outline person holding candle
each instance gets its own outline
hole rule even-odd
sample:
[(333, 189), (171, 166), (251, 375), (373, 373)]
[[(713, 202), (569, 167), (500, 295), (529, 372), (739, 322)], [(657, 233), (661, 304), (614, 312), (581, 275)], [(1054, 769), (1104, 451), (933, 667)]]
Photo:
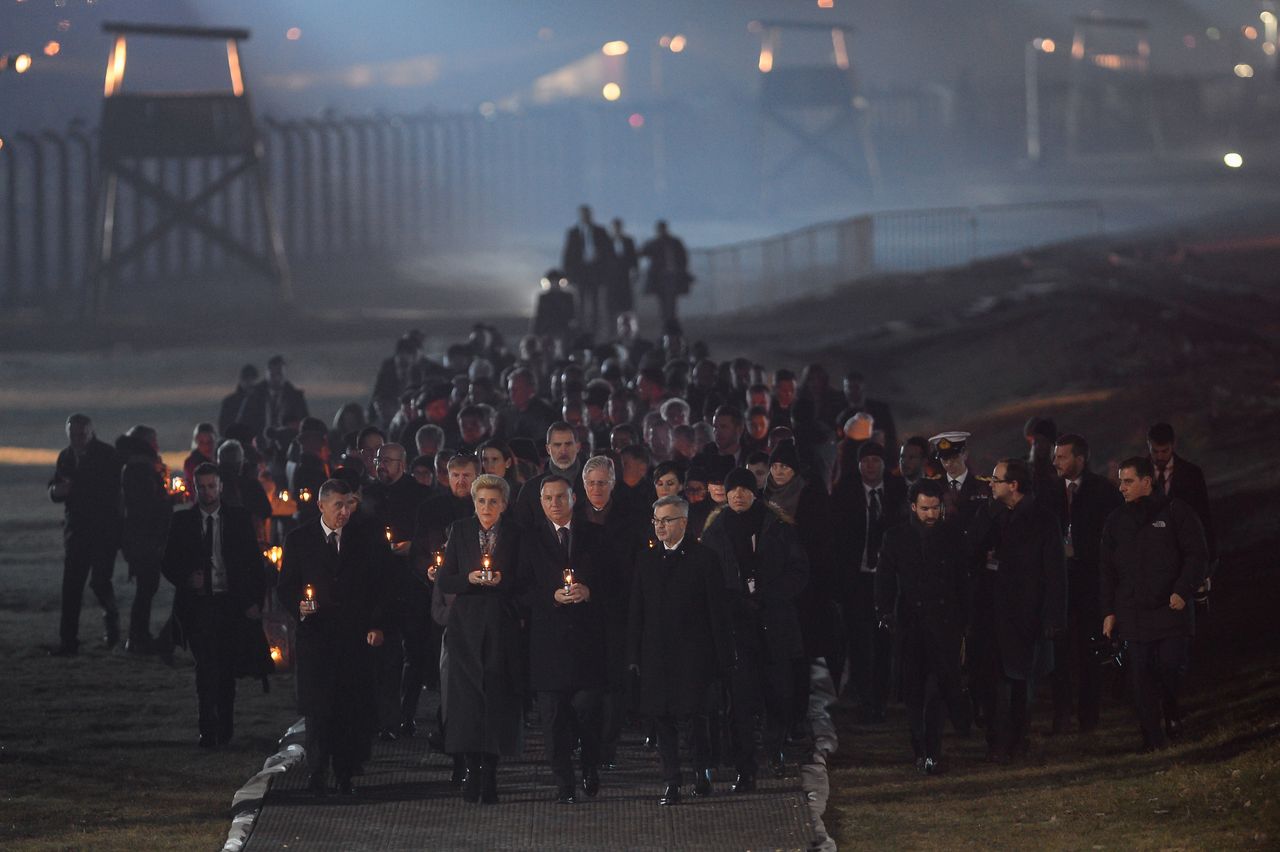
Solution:
[[(497, 803), (496, 767), (500, 756), (517, 756), (521, 749), (522, 719), (523, 655), (520, 650), (518, 603), (520, 592), (518, 565), (520, 538), (516, 525), (502, 518), (511, 493), (505, 480), (488, 474), (474, 479), (471, 489), (475, 514), (451, 524), (443, 563), (435, 580), (441, 593), (454, 596), (449, 612), (444, 641), (448, 657), (445, 738), (446, 752), (463, 755), (468, 773), (461, 795), (466, 802)], [(482, 571), (487, 558), (488, 572)]]
[(627, 657), (630, 669), (639, 675), (639, 711), (655, 719), (665, 788), (659, 804), (672, 806), (681, 800), (681, 770), (679, 758), (679, 725), (688, 727), (695, 773), (694, 794), (697, 798), (711, 794), (708, 717), (713, 699), (712, 686), (732, 669), (734, 662), (733, 639), (721, 569), (715, 553), (687, 534), (689, 505), (683, 498), (673, 495), (660, 498), (653, 504), (652, 523), (658, 543), (639, 552), (629, 604)]
[(571, 804), (576, 801), (576, 784), (571, 761), (574, 742), (581, 742), (581, 765), (583, 790), (591, 798), (599, 792), (599, 777), (602, 693), (607, 683), (604, 617), (607, 611), (602, 602), (601, 577), (574, 513), (575, 496), (570, 483), (557, 475), (543, 479), (540, 492), (544, 521), (523, 537), (520, 563), (530, 615), (530, 656), (532, 688), (537, 692), (540, 715), (545, 731), (545, 751), (557, 784), (557, 803)]
[(237, 650), (243, 636), (244, 619), (259, 620), (265, 587), (263, 559), (248, 511), (222, 502), (222, 477), (216, 465), (203, 462), (193, 470), (196, 505), (173, 514), (161, 560), (161, 571), (175, 587), (174, 616), (195, 659), (200, 748), (210, 748), (229, 742), (232, 736)]
[[(323, 795), (328, 791), (328, 770), (331, 762), (340, 794), (354, 795), (353, 776), (369, 753), (370, 738), (375, 726), (374, 687), (370, 648), (382, 645), (390, 617), (388, 576), (392, 557), (381, 528), (372, 522), (353, 520), (358, 500), (350, 482), (330, 478), (318, 488), (318, 517), (292, 531), (286, 539), (277, 592), (282, 607), (299, 618), (296, 647), (298, 710), (306, 716), (307, 760), (311, 772), (308, 787), (314, 794)], [(314, 590), (309, 606), (305, 590), (308, 585)]]

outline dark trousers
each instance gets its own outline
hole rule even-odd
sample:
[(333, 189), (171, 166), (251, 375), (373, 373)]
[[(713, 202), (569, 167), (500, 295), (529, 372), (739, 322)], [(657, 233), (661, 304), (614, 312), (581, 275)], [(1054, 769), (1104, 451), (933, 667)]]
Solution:
[(370, 658), (374, 667), (375, 681), (375, 690), (374, 701), (378, 729), (394, 729), (401, 720), (401, 683), (403, 664), (403, 654), (400, 634), (396, 631), (387, 631), (382, 646), (371, 648)]
[(84, 587), (87, 579), (103, 611), (104, 628), (109, 635), (118, 633), (118, 611), (112, 578), (117, 547), (108, 536), (101, 534), (95, 537), (86, 532), (72, 537), (66, 542), (61, 597), (60, 640), (63, 646), (77, 646), (78, 632)]
[(736, 626), (738, 661), (730, 680), (731, 707), (730, 712), (731, 735), (735, 766), (739, 773), (753, 775), (757, 768), (755, 736), (755, 717), (763, 711), (765, 718), (763, 745), (766, 753), (772, 756), (782, 750), (791, 721), (792, 659), (771, 660), (765, 650), (761, 627)]
[(1074, 700), (1076, 715), (1082, 732), (1093, 729), (1098, 724), (1100, 705), (1101, 677), (1100, 663), (1092, 658), (1091, 646), (1101, 627), (1096, 583), (1088, 584), (1083, 582), (1083, 572), (1091, 569), (1073, 562), (1069, 575), (1068, 616), (1067, 629), (1055, 640), (1054, 651), (1055, 666), (1051, 676), (1055, 722), (1071, 717)]
[(134, 578), (135, 592), (130, 611), (129, 636), (132, 640), (147, 640), (151, 638), (150, 625), (153, 599), (158, 590), (161, 574), (161, 566), (159, 558), (135, 558), (129, 562), (130, 572)]
[(937, 641), (930, 641), (924, 630), (908, 628), (902, 643), (903, 698), (906, 708), (914, 757), (940, 758), (941, 754), (941, 737), (944, 720), (944, 710), (949, 710), (953, 726), (959, 731), (967, 732), (969, 725), (968, 699), (962, 690), (959, 671), (958, 641), (952, 653)]
[(195, 664), (199, 731), (202, 736), (210, 736), (222, 742), (228, 741), (232, 736), (235, 692), (235, 663), (239, 620), (244, 616), (238, 612), (234, 599), (228, 594), (194, 597), (183, 623)]
[(669, 328), (679, 329), (677, 314), (677, 301), (680, 295), (673, 285), (668, 284), (660, 287), (656, 294), (658, 298), (660, 316), (664, 331)]
[(874, 595), (875, 573), (859, 571), (853, 578), (854, 589), (852, 598), (846, 606), (846, 622), (848, 626), (850, 679), (848, 688), (864, 709), (882, 715), (888, 700), (892, 654), (892, 635), (886, 631), (878, 629), (878, 619), (874, 607)]
[(440, 681), (439, 667), (440, 635), (442, 629), (432, 621), (428, 614), (422, 617), (406, 619), (401, 628), (403, 652), (403, 664), (400, 683), (400, 717), (403, 722), (414, 721), (424, 687), (438, 688)]
[(701, 715), (690, 715), (685, 717), (667, 716), (653, 717), (658, 740), (658, 749), (661, 761), (664, 783), (670, 785), (679, 785), (681, 781), (681, 766), (679, 757), (680, 727), (686, 728), (689, 746), (692, 752), (692, 765), (695, 773), (702, 773), (711, 767), (711, 751), (707, 716)]
[(311, 714), (306, 716), (307, 754), (308, 767), (313, 772), (325, 772), (331, 762), (335, 776), (339, 781), (350, 780), (369, 753), (369, 735), (359, 716), (358, 698), (338, 696), (325, 713)]
[(538, 692), (539, 710), (544, 731), (546, 757), (558, 784), (563, 787), (575, 786), (572, 762), (572, 754), (575, 742), (581, 742), (581, 762), (583, 770), (597, 767), (599, 763), (601, 708), (602, 691), (596, 688), (576, 691)]
[(993, 704), (988, 707), (987, 741), (990, 746), (1009, 753), (1020, 750), (1028, 739), (1030, 730), (1031, 701), (1034, 694), (1034, 681), (1011, 678), (1001, 672), (994, 683)]
[(589, 334), (597, 332), (601, 310), (602, 291), (607, 286), (606, 277), (593, 268), (584, 271), (574, 279), (573, 283), (579, 294), (579, 316), (581, 332)]
[(1145, 743), (1150, 748), (1164, 748), (1168, 742), (1164, 724), (1167, 720), (1180, 720), (1179, 695), (1188, 662), (1190, 640), (1186, 635), (1148, 641), (1127, 640), (1126, 649), (1135, 706)]
[(616, 763), (616, 752), (627, 710), (627, 693), (624, 689), (603, 691), (601, 709), (600, 742), (600, 758), (602, 764)]

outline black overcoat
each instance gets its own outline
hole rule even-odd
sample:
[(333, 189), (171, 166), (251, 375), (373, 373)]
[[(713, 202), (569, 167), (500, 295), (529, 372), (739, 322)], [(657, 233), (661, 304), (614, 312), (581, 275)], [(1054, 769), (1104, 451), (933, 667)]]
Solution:
[[(1057, 518), (1032, 495), (1026, 495), (1012, 511), (994, 502), (976, 515), (970, 534), (979, 566), (976, 570), (989, 573), (984, 590), (989, 597), (986, 615), (1001, 665), (1008, 678), (1023, 679), (1043, 677), (1053, 669), (1052, 641), (1045, 632), (1062, 630), (1066, 627), (1067, 589), (1065, 558), (1061, 531)], [(985, 554), (994, 549), (994, 560), (988, 561)]]
[[(299, 621), (296, 646), (298, 709), (302, 714), (330, 715), (337, 702), (350, 702), (356, 713), (369, 727), (374, 724), (373, 667), (366, 633), (375, 629), (386, 632), (394, 626), (390, 621), (388, 582), (391, 554), (381, 530), (372, 523), (353, 518), (341, 532), (341, 553), (336, 555), (327, 543), (318, 517), (290, 531), (283, 546), (284, 554), (276, 593), (283, 610)], [(309, 583), (313, 587), (318, 611), (304, 619), (299, 619), (299, 604)]]
[(457, 521), (450, 527), (443, 565), (437, 575), (437, 587), (442, 594), (455, 596), (449, 611), (445, 640), (449, 656), (447, 690), (446, 750), (450, 753), (481, 752), (514, 756), (520, 752), (522, 727), (522, 692), (525, 681), (524, 660), (520, 637), (518, 604), (521, 593), (519, 569), (520, 531), (510, 519), (501, 520), (490, 567), (502, 573), (502, 581), (496, 588), (470, 584), (468, 574), (482, 567), (479, 537), (480, 521), (474, 516)]
[(638, 557), (629, 605), (628, 663), (639, 667), (640, 682), (638, 711), (648, 715), (665, 716), (709, 713), (711, 694), (709, 685), (729, 670), (735, 661), (727, 597), (720, 565), (716, 553), (687, 535), (670, 557), (661, 542), (645, 547)]
[(886, 531), (875, 580), (876, 610), (879, 615), (893, 617), (900, 639), (906, 643), (925, 642), (936, 651), (929, 657), (940, 660), (953, 660), (958, 668), (960, 641), (967, 624), (969, 604), (969, 563), (963, 531), (954, 522), (939, 522), (933, 530), (927, 530), (914, 517)]
[[(606, 685), (605, 617), (612, 591), (605, 571), (599, 569), (587, 544), (581, 522), (575, 520), (571, 525), (570, 553), (567, 560), (552, 525), (545, 519), (521, 536), (520, 568), (525, 602), (530, 614), (530, 671), (532, 688), (536, 691), (573, 691), (602, 688)], [(555, 591), (563, 587), (563, 571), (570, 567), (576, 581), (588, 587), (591, 597), (584, 603), (564, 605), (555, 602)]]
[(583, 534), (581, 540), (590, 551), (596, 572), (604, 578), (608, 589), (605, 605), (605, 639), (610, 690), (624, 690), (627, 686), (627, 661), (628, 621), (636, 561), (642, 549), (646, 548), (653, 528), (649, 520), (651, 510), (643, 513), (632, 511), (614, 501), (608, 509), (604, 524), (595, 524), (587, 519), (593, 511), (585, 500), (575, 506), (575, 525)]

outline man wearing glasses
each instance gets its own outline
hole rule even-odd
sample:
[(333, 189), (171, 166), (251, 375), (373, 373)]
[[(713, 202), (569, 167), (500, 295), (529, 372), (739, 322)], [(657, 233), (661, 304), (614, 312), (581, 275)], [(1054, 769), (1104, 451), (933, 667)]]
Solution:
[(675, 495), (661, 498), (653, 504), (653, 525), (657, 540), (639, 554), (630, 602), (628, 649), (629, 668), (639, 676), (639, 713), (654, 717), (665, 785), (660, 805), (676, 805), (681, 799), (681, 776), (679, 754), (679, 725), (687, 726), (693, 751), (694, 797), (711, 794), (708, 718), (713, 693), (711, 686), (727, 674), (734, 662), (733, 642), (721, 569), (716, 553), (686, 535), (689, 503)]

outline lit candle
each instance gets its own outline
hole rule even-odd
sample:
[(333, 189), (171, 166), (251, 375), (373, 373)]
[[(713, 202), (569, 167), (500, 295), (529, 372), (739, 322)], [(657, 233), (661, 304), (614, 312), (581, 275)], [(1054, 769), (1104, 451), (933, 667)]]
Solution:
[[(312, 495), (309, 489), (305, 488), (301, 488), (298, 494), (299, 501), (304, 502), (308, 502), (312, 499)], [(285, 498), (287, 501), (287, 496)]]
[(490, 581), (493, 579), (492, 575), (490, 558), (487, 554), (482, 557), (482, 580), (486, 581)]
[(393, 535), (392, 528), (388, 525), (385, 529), (385, 537), (389, 544), (393, 541)]
[(183, 477), (178, 475), (174, 475), (171, 480), (171, 493), (182, 494), (186, 492), (186, 486)]
[(283, 550), (280, 546), (273, 546), (263, 551), (263, 555), (276, 567), (277, 571), (281, 570)]
[(290, 498), (289, 492), (286, 490), (284, 490), (279, 493), (279, 498), (281, 502), (289, 502)]
[(271, 646), (270, 651), (270, 656), (274, 663), (278, 666), (280, 665), (283, 659), (283, 650), (278, 646)]
[(314, 598), (315, 591), (311, 584), (307, 584), (304, 589), (304, 599), (305, 608), (308, 613), (312, 613), (315, 611), (316, 605)]
[(565, 568), (563, 571), (563, 579), (564, 589), (567, 593), (574, 583), (574, 575), (571, 568)]

